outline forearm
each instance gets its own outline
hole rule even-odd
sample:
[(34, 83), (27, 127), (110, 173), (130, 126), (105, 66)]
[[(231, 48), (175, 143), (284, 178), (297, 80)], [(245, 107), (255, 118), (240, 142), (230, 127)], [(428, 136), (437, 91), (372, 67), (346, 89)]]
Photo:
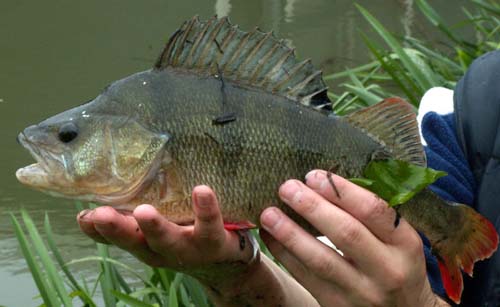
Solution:
[(306, 307), (319, 305), (312, 295), (306, 290), (287, 273), (278, 267), (276, 264), (263, 254), (261, 254), (261, 259), (252, 264), (243, 271), (233, 276), (227, 277), (223, 280), (213, 282), (207, 281), (202, 281), (206, 289), (209, 296), (216, 306), (304, 306)]

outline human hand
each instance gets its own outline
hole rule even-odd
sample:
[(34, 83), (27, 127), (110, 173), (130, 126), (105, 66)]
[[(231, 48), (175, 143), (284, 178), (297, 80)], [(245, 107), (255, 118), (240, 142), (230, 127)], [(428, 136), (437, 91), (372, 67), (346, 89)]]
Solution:
[[(93, 210), (85, 210), (78, 215), (77, 219), (81, 229), (86, 235), (98, 242), (115, 245), (129, 252), (148, 265), (159, 267), (167, 267), (190, 274), (201, 279), (205, 279), (212, 282), (229, 269), (245, 268), (247, 263), (255, 258), (254, 249), (248, 237), (240, 237), (236, 232), (224, 230), (223, 221), (214, 192), (208, 186), (199, 186), (194, 188), (192, 194), (195, 219), (194, 225), (188, 226), (180, 226), (168, 221), (168, 219), (159, 214), (155, 208), (149, 205), (138, 206), (131, 214), (123, 214), (110, 207), (98, 207)], [(245, 248), (241, 249), (240, 242), (242, 238), (246, 240)]]
[(343, 256), (302, 229), (277, 208), (267, 208), (261, 216), (261, 223), (266, 231), (261, 236), (272, 253), (305, 288), (309, 290), (322, 306), (427, 306), (448, 305), (434, 295), (427, 278), (422, 242), (416, 231), (402, 218), (395, 222), (399, 218), (394, 209), (388, 207), (387, 203), (372, 193), (356, 185), (341, 177), (322, 171), (312, 171), (306, 177), (306, 185), (297, 180), (289, 180), (280, 187), (279, 194), (282, 200), (314, 226), (334, 244), (342, 252)]

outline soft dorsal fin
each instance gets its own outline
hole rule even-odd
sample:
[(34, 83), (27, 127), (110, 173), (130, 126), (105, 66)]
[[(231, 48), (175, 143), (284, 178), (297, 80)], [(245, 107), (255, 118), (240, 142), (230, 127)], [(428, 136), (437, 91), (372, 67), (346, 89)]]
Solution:
[(206, 21), (201, 21), (195, 16), (183, 24), (170, 38), (155, 65), (155, 69), (161, 69), (169, 66), (193, 71), (202, 74), (219, 75), (242, 86), (257, 88), (276, 94), (284, 96), (292, 100), (317, 109), (328, 108), (330, 104), (326, 94), (327, 88), (323, 80), (321, 71), (315, 69), (309, 60), (299, 62), (294, 55), (294, 51), (273, 36), (272, 32), (265, 33), (256, 28), (250, 32), (245, 32), (232, 25), (226, 17), (218, 19), (214, 17)]
[(356, 127), (362, 130), (379, 143), (385, 146), (393, 158), (405, 161), (422, 166), (426, 166), (426, 160), (425, 153), (420, 138), (416, 116), (412, 106), (401, 98), (395, 97), (386, 99), (379, 103), (352, 113), (343, 118)]

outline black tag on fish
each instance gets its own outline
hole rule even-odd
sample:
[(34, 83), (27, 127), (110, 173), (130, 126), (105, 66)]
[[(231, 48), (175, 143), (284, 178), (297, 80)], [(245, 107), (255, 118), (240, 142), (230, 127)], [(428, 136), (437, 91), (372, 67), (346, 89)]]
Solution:
[(220, 116), (212, 120), (212, 124), (215, 125), (223, 125), (234, 121), (238, 118), (236, 118), (236, 114), (233, 112), (229, 113), (227, 113)]

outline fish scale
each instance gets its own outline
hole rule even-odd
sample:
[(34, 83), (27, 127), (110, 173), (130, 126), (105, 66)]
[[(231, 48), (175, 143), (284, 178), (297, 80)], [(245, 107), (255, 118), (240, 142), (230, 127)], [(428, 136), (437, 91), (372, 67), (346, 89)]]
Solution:
[[(191, 102), (202, 105), (206, 111), (192, 122), (184, 122), (181, 118), (177, 125), (165, 128), (178, 137), (172, 140), (172, 157), (183, 170), (180, 175), (185, 183), (184, 195), (188, 195), (193, 187), (202, 183), (213, 187), (218, 194), (225, 220), (229, 222), (248, 220), (255, 224), (259, 224), (259, 214), (266, 207), (272, 204), (279, 205), (303, 225), (307, 224), (286, 206), (282, 206), (276, 194), (279, 184), (289, 178), (303, 178), (308, 171), (314, 168), (329, 169), (337, 165), (336, 172), (342, 175), (361, 176), (363, 168), (369, 160), (371, 153), (380, 148), (378, 144), (347, 123), (334, 121), (320, 113), (300, 105), (292, 104), (286, 99), (256, 91), (243, 91), (229, 83), (226, 89), (227, 108), (236, 114), (236, 121), (222, 126), (211, 125), (212, 118), (218, 115), (211, 110), (221, 110), (222, 99), (208, 99), (202, 102)], [(200, 88), (217, 88), (218, 81), (194, 76), (185, 76), (184, 84), (197, 84), (191, 90), (200, 90)], [(170, 219), (174, 213), (167, 203), (162, 210)], [(252, 203), (251, 210), (239, 210), (247, 205)], [(194, 110), (188, 105), (184, 105), (188, 109)], [(186, 206), (190, 206), (190, 202), (186, 201)], [(183, 88), (182, 92), (190, 92)]]

